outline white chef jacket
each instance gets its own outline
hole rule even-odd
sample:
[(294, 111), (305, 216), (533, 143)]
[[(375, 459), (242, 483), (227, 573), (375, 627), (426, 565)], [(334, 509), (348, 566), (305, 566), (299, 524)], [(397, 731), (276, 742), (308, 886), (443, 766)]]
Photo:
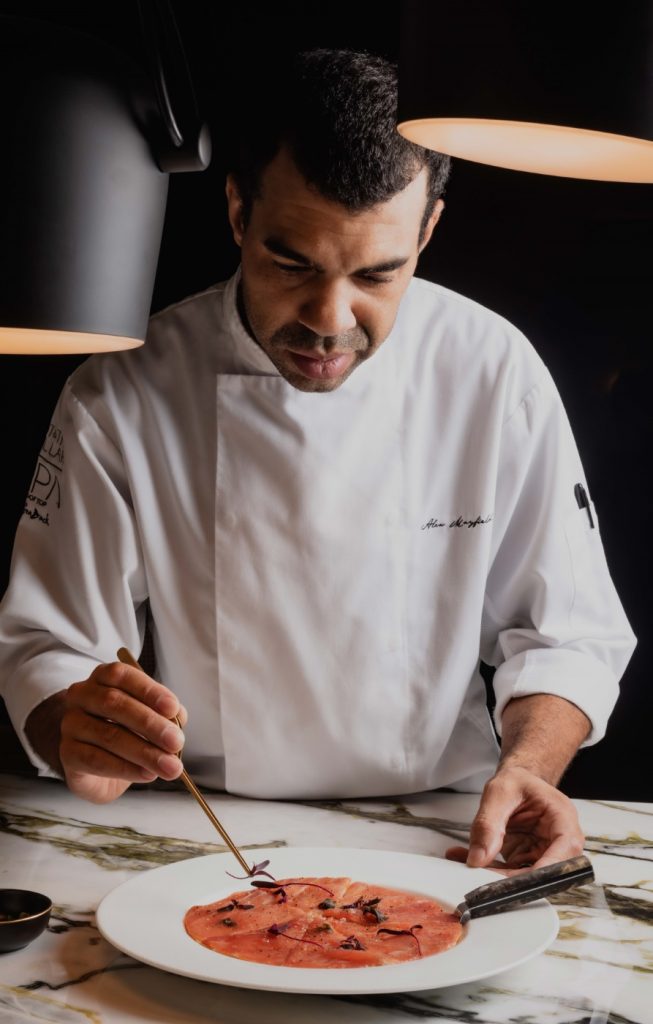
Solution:
[(149, 598), (158, 676), (187, 706), (185, 765), (203, 782), (259, 798), (308, 798), (395, 794), (441, 787), (477, 790), (496, 766), (498, 749), (486, 708), (478, 656), (495, 667), (496, 726), (509, 699), (535, 693), (557, 694), (577, 704), (592, 722), (591, 742), (601, 738), (634, 640), (606, 568), (600, 537), (573, 494), (584, 476), (565, 413), (548, 372), (524, 337), (501, 317), (438, 285), (414, 278), (403, 299), (391, 335), (377, 353), (331, 394), (303, 393), (286, 382), (242, 326), (236, 307), (237, 276), (156, 315), (143, 349), (90, 358), (69, 378), (54, 414), (18, 530), (10, 583), (0, 617), (0, 680), (11, 717), (37, 767), (47, 771), (23, 735), (24, 721), (37, 703), (116, 657), (117, 647), (140, 651)]

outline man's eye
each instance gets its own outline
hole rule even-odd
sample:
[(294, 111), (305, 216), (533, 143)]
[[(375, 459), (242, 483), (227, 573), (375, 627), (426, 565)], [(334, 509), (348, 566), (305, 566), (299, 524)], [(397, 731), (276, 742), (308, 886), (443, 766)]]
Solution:
[(373, 285), (379, 285), (391, 283), (393, 279), (391, 276), (375, 274), (367, 274), (361, 275), (361, 279), (366, 283)]
[(309, 268), (299, 265), (278, 263), (277, 261), (273, 261), (274, 265), (279, 269), (285, 273), (292, 274), (297, 274), (306, 273)]

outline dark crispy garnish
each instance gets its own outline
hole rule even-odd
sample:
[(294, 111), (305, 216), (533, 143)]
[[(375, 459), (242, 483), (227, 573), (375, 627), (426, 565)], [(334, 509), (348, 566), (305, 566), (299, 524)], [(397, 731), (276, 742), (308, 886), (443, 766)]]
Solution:
[(377, 907), (369, 907), (367, 908), (363, 908), (363, 913), (366, 915), (370, 915), (378, 923), (388, 920), (388, 916), (384, 913)]
[(335, 899), (327, 898), (318, 904), (316, 908), (323, 910), (331, 909), (335, 908), (336, 904)]
[(342, 906), (342, 909), (363, 909), (375, 906), (381, 902), (381, 897), (376, 897), (366, 900), (361, 896), (355, 901), (349, 904)]
[(321, 944), (312, 940), (286, 934), (287, 929), (291, 926), (292, 922), (287, 922), (280, 925), (274, 924), (267, 929), (268, 933), (275, 936), (279, 936), (296, 941), (314, 945), (321, 949), (323, 948)]
[(222, 919), (221, 924), (227, 927), (235, 927), (238, 925), (237, 924), (234, 920), (229, 917), (224, 917), (226, 918)]
[(351, 935), (344, 940), (340, 945), (339, 948), (347, 950), (360, 950), (362, 951), (366, 949), (366, 947), (362, 945), (358, 939), (355, 935)]
[(315, 932), (330, 932), (333, 930), (330, 924), (325, 922), (313, 928)]
[(377, 934), (386, 933), (394, 935), (405, 935), (413, 938), (417, 946), (418, 954), (421, 958), (421, 947), (418, 938), (413, 932), (417, 929), (422, 929), (423, 926), (419, 924), (415, 924), (409, 929), (400, 929), (382, 928), (377, 930)]
[(380, 896), (365, 900), (362, 896), (352, 903), (342, 906), (342, 909), (355, 909), (360, 910), (364, 915), (368, 915), (374, 919), (377, 923), (381, 923), (389, 917), (379, 909), (378, 905), (381, 901)]

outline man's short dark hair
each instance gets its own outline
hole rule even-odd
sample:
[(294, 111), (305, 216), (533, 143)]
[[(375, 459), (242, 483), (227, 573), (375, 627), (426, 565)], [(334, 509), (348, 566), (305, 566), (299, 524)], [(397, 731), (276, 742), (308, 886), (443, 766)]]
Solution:
[(397, 133), (397, 75), (395, 66), (380, 57), (351, 51), (319, 49), (298, 54), (283, 71), (275, 67), (267, 82), (257, 88), (251, 110), (240, 115), (241, 137), (232, 171), (243, 202), (246, 222), (254, 199), (259, 195), (262, 172), (283, 146), (287, 148), (302, 176), (325, 198), (338, 203), (352, 213), (364, 211), (391, 198), (409, 184), (424, 166), (428, 169), (428, 196), (420, 231), (420, 239), (437, 199), (443, 194), (450, 167), (450, 157), (416, 146)]

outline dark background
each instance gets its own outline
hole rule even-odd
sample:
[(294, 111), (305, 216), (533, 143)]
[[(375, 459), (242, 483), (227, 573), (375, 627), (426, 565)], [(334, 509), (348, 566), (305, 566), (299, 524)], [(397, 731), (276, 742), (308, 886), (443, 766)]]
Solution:
[[(444, 216), (417, 272), (475, 299), (508, 317), (527, 334), (552, 371), (566, 405), (586, 469), (611, 571), (640, 643), (622, 682), (622, 695), (603, 743), (580, 752), (562, 784), (570, 795), (608, 799), (653, 800), (649, 750), (653, 705), (650, 681), (651, 643), (648, 617), (653, 518), (647, 498), (651, 443), (651, 341), (648, 311), (653, 211), (651, 186), (576, 181), (510, 172), (455, 160)], [(229, 142), (238, 99), (264, 61), (273, 71), (296, 49), (325, 46), (365, 49), (397, 60), (399, 49), (399, 3), (241, 3), (235, 12), (205, 0), (173, 3), (203, 113), (212, 126), (215, 156), (207, 172), (173, 176), (153, 305), (155, 310), (231, 274), (239, 258), (229, 234), (222, 195)], [(0, 589), (5, 587), (13, 536), (37, 453), (63, 381), (80, 360), (73, 358), (0, 356), (0, 427), (4, 441), (2, 504), (0, 512)], [(85, 3), (0, 2), (0, 12), (36, 16), (89, 31), (139, 56), (141, 43), (135, 3), (125, 0), (97, 9)], [(434, 40), (433, 60), (457, 61), (444, 40)], [(614, 54), (613, 75), (629, 54)]]

